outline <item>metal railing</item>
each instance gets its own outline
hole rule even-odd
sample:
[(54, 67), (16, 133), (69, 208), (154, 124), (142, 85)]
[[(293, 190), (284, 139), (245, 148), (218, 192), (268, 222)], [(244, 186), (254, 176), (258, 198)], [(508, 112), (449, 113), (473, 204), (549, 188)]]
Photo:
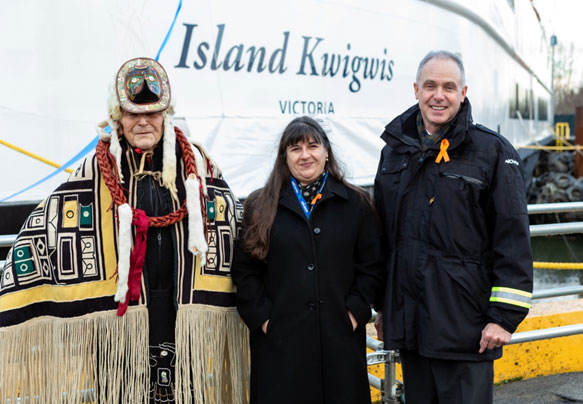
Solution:
[(571, 222), (567, 223), (554, 223), (550, 224), (530, 225), (530, 236), (533, 237), (568, 234), (583, 233), (583, 222)]
[(550, 339), (569, 336), (583, 334), (583, 324), (577, 324), (573, 325), (563, 326), (531, 331), (520, 332), (513, 334), (509, 343), (510, 344), (517, 344), (541, 340)]
[[(537, 214), (560, 213), (583, 211), (583, 202), (565, 202), (561, 203), (530, 204), (527, 206), (528, 214)], [(16, 241), (16, 234), (9, 235), (0, 235), (0, 247), (9, 247)], [(534, 225), (530, 227), (532, 236), (533, 228), (537, 229), (541, 228), (546, 225)], [(583, 222), (572, 222), (572, 224), (577, 224), (581, 228), (580, 232), (583, 232)], [(562, 223), (566, 225), (570, 223)], [(544, 234), (536, 234), (539, 235), (546, 235)]]
[[(583, 233), (583, 222), (570, 222), (568, 223), (558, 223), (535, 225), (530, 225), (530, 233), (531, 237), (580, 233)], [(535, 214), (539, 214), (562, 213), (583, 211), (583, 202), (563, 202), (559, 203), (531, 204), (527, 206), (528, 215)]]
[[(0, 248), (5, 247), (3, 248), (10, 247), (15, 243), (17, 235), (16, 234), (13, 234), (9, 235), (0, 235)], [(1, 274), (3, 267), (4, 269), (5, 262), (4, 260), (0, 260), (0, 272)]]
[(384, 364), (384, 377), (383, 379), (368, 373), (369, 384), (377, 389), (381, 391), (381, 403), (396, 404), (401, 403), (401, 397), (403, 393), (403, 384), (396, 379), (395, 363), (401, 362), (398, 351), (388, 350), (383, 350), (383, 343), (368, 336), (366, 342), (368, 347), (376, 351), (367, 354), (367, 365)]
[(564, 296), (578, 294), (583, 294), (583, 284), (578, 286), (572, 286), (557, 288), (545, 289), (533, 291), (532, 299), (540, 299), (554, 297)]
[(535, 204), (531, 204), (527, 206), (528, 214), (540, 214), (557, 213), (561, 213), (583, 211), (583, 202), (563, 202), (561, 203), (551, 203)]
[(9, 235), (0, 235), (0, 247), (11, 247), (14, 243), (16, 240), (17, 235), (16, 234), (13, 234)]

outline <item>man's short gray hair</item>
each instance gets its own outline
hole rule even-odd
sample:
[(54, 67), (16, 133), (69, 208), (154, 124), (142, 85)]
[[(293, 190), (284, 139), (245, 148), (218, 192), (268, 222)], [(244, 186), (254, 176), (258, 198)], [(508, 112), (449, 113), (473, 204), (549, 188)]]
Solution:
[(461, 57), (457, 54), (449, 51), (443, 50), (436, 51), (430, 51), (421, 61), (418, 67), (416, 78), (417, 85), (419, 83), (422, 69), (430, 60), (435, 59), (448, 59), (454, 61), (458, 65), (461, 75), (461, 81), (462, 87), (465, 86), (465, 71)]

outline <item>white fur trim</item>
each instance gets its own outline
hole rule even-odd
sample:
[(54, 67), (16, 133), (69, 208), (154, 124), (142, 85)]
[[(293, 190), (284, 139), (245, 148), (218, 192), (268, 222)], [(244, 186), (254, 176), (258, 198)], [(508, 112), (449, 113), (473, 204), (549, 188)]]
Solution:
[(116, 86), (117, 74), (111, 83), (110, 81), (108, 95), (107, 108), (108, 116), (108, 120), (117, 121), (121, 119), (122, 115), (121, 107), (119, 101), (117, 93)]
[(123, 115), (117, 94), (116, 86), (117, 74), (109, 86), (107, 105), (107, 109), (108, 117), (107, 122), (111, 130), (109, 137), (110, 145), (110, 151), (115, 158), (119, 175), (119, 179), (120, 183), (123, 183), (123, 176), (121, 168), (121, 159), (122, 151), (118, 136), (119, 136), (119, 121)]
[(164, 116), (163, 155), (163, 162), (162, 177), (164, 185), (169, 191), (174, 199), (178, 202), (176, 183), (176, 136), (171, 115), (165, 111)]
[[(122, 151), (121, 146), (119, 142), (119, 136), (117, 131), (119, 126), (118, 122), (109, 119), (101, 122), (97, 125), (96, 129), (99, 135), (100, 140), (110, 143), (109, 150), (115, 158), (118, 171), (120, 177), (119, 179), (120, 183), (123, 183), (123, 175), (121, 169), (121, 163)], [(104, 130), (108, 125), (110, 128), (110, 132), (108, 133)]]
[(119, 126), (118, 122), (109, 120), (109, 123), (111, 130), (110, 151), (115, 158), (117, 167), (117, 170), (119, 174), (119, 179), (120, 183), (123, 183), (123, 175), (121, 167), (122, 149), (119, 140), (118, 130)]
[[(198, 148), (191, 143), (191, 147), (193, 151), (194, 157), (197, 173), (200, 178), (205, 178), (206, 174), (207, 166), (206, 168), (205, 160), (202, 154)], [(206, 184), (203, 180), (203, 192), (205, 196), (208, 196)]]
[(128, 203), (120, 205), (117, 209), (119, 222), (118, 247), (118, 279), (117, 290), (113, 301), (124, 303), (127, 295), (130, 264), (130, 256), (132, 248), (132, 232), (131, 228), (132, 218), (132, 210)]
[(204, 232), (204, 228), (202, 218), (200, 202), (199, 181), (192, 173), (185, 181), (186, 197), (186, 203), (188, 214), (188, 229), (189, 233), (188, 240), (188, 249), (194, 254), (200, 256), (201, 266), (206, 265), (206, 253), (208, 249)]
[[(211, 158), (206, 150), (202, 144), (194, 140), (189, 138), (191, 144), (195, 153), (195, 159), (197, 164), (197, 170), (199, 170), (199, 164), (202, 164), (202, 168), (200, 168), (199, 175), (202, 178), (208, 176), (207, 169), (207, 162), (211, 169), (213, 178), (222, 178), (222, 173), (219, 167), (215, 161)], [(198, 154), (202, 154), (203, 159), (197, 159), (196, 157)], [(203, 184), (203, 188), (205, 192), (205, 195), (207, 195), (206, 188), (206, 184)]]
[(109, 133), (106, 132), (105, 129), (109, 124), (108, 121), (102, 121), (97, 125), (96, 130), (99, 136), (99, 139), (105, 142), (109, 142), (111, 137), (111, 132)]

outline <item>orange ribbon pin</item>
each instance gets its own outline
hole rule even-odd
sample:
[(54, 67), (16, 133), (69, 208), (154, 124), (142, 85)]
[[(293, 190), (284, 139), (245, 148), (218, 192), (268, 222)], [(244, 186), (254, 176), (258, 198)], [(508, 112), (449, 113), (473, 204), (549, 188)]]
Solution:
[(319, 193), (312, 199), (311, 204), (311, 205), (315, 205), (318, 200), (322, 198), (322, 194), (320, 193)]
[(440, 163), (442, 159), (446, 162), (447, 162), (451, 161), (447, 153), (447, 150), (449, 146), (449, 142), (448, 140), (444, 138), (441, 142), (440, 147), (440, 151), (436, 158), (435, 163)]

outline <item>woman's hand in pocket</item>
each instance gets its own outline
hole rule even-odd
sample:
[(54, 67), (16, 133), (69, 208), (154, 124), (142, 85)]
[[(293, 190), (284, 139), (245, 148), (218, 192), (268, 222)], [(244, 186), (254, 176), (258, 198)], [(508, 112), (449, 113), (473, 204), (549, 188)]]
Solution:
[(355, 331), (357, 327), (358, 324), (354, 316), (349, 309), (347, 312), (351, 322), (353, 331)]
[(269, 319), (265, 321), (261, 326), (261, 328), (264, 334), (267, 334), (268, 325), (269, 321)]

